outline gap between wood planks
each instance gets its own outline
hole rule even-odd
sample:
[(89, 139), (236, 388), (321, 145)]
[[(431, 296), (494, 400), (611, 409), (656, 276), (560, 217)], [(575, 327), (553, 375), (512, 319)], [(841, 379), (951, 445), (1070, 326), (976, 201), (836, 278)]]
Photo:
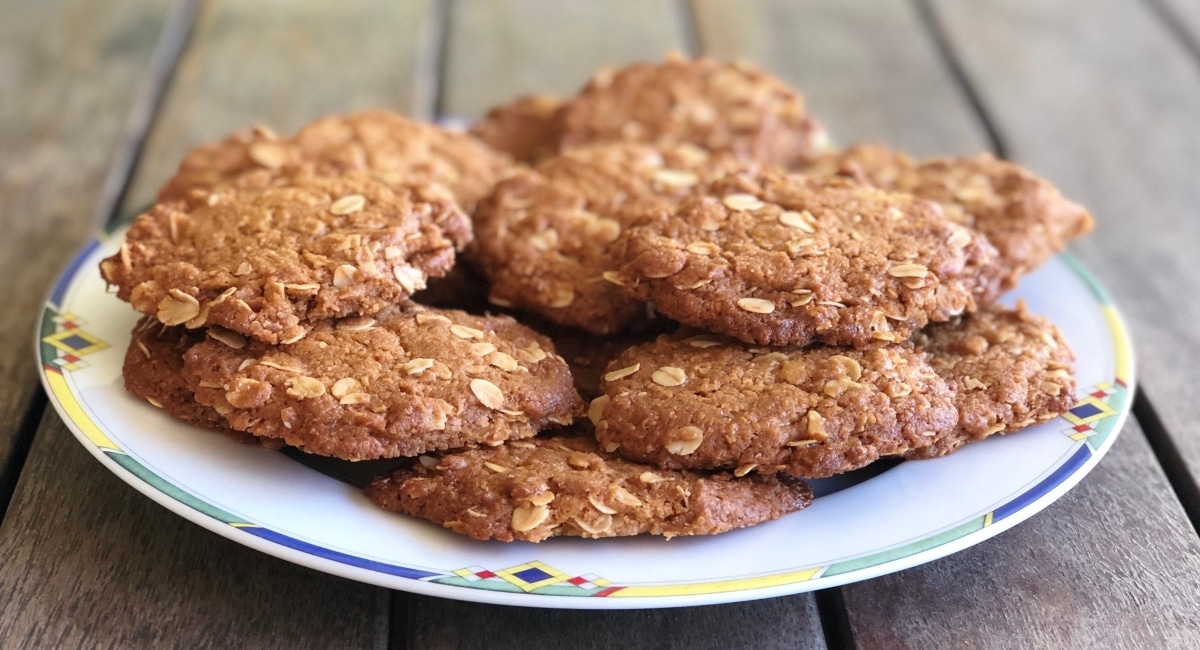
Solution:
[(1156, 459), (1162, 468), (1173, 491), (1180, 502), (1195, 532), (1200, 536), (1200, 488), (1192, 479), (1188, 467), (1143, 387), (1139, 384), (1135, 389), (1133, 408), (1133, 413), (1141, 427)]
[[(151, 56), (146, 73), (138, 90), (101, 190), (99, 200), (91, 218), (93, 226), (108, 225), (117, 217), (117, 210), (129, 186), (133, 171), (140, 157), (145, 140), (153, 124), (160, 105), (189, 37), (200, 0), (184, 0), (167, 18)], [(39, 426), (49, 407), (47, 395), (40, 385), (33, 394), (19, 425), (12, 453), (0, 476), (0, 522), (3, 522)]]
[(408, 646), (408, 627), (410, 594), (397, 590), (391, 590), (389, 601), (389, 621), (387, 650), (406, 650)]
[(853, 630), (850, 622), (841, 587), (834, 587), (813, 592), (821, 624), (827, 650), (852, 650), (858, 646), (854, 641)]
[(933, 7), (928, 0), (912, 0), (920, 23), (927, 31), (939, 54), (984, 130), (993, 154), (1002, 159), (1008, 159), (1008, 148), (974, 84), (965, 70), (959, 57), (950, 43)]
[(20, 473), (26, 461), (43, 414), (48, 406), (48, 400), (44, 389), (39, 386), (31, 396), (29, 404), (19, 423), (11, 453), (4, 467), (0, 469), (0, 522), (2, 522), (13, 497)]
[(1188, 29), (1186, 21), (1164, 0), (1144, 0), (1151, 13), (1183, 48), (1195, 59), (1196, 63), (1200, 65), (1200, 35), (1193, 33)]
[(414, 97), (414, 107), (417, 112), (427, 111), (435, 121), (445, 117), (446, 62), (449, 45), (449, 35), (452, 13), (458, 4), (456, 0), (444, 0), (433, 4), (430, 23), (425, 27), (430, 40), (422, 50), (429, 53), (429, 60), (424, 74), (418, 76), (428, 79), (428, 99), (425, 106), (420, 106), (421, 96)]
[(201, 0), (185, 0), (169, 15), (151, 58), (147, 73), (138, 91), (107, 176), (104, 183), (93, 219), (93, 223), (110, 225), (119, 217), (118, 211), (130, 186), (134, 171), (139, 163), (147, 136), (153, 127), (161, 105), (190, 36)]
[(673, 6), (677, 19), (682, 27), (682, 33), (684, 54), (694, 58), (702, 55), (705, 51), (703, 39), (696, 18), (696, 13), (692, 5), (692, 0), (673, 0)]

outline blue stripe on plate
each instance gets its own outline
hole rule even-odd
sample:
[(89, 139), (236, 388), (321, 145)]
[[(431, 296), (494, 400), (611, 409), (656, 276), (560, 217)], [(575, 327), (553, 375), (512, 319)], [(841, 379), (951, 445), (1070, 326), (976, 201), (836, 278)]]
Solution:
[(92, 240), (70, 263), (68, 267), (61, 274), (49, 297), (49, 302), (56, 306), (61, 305), (62, 298), (69, 286), (75, 278), (80, 267), (87, 257), (100, 246), (99, 240)]
[(376, 572), (408, 578), (417, 579), (445, 575), (444, 573), (426, 571), (364, 559), (308, 543), (268, 529), (255, 526), (238, 527), (243, 531), (273, 542), (311, 555)]
[(1026, 492), (996, 509), (993, 514), (993, 524), (1021, 510), (1034, 501), (1043, 496), (1077, 471), (1091, 456), (1092, 452), (1089, 446), (1082, 443), (1079, 448), (1068, 461), (1058, 468), (1050, 475)]

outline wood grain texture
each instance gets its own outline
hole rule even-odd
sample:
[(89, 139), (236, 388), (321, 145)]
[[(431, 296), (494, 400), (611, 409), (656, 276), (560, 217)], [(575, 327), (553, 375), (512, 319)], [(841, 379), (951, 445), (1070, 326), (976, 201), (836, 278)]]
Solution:
[(124, 210), (137, 210), (152, 200), (159, 186), (173, 174), (183, 155), (197, 145), (254, 124), (266, 124), (281, 133), (291, 133), (309, 121), (328, 114), (381, 106), (423, 119), (432, 115), (430, 51), (437, 46), (432, 32), (433, 6), (430, 0), (337, 2), (265, 0), (253, 2), (210, 2), (200, 11), (191, 43), (179, 65), (157, 121), (148, 140)]
[(1196, 596), (1200, 591), (1200, 547), (1136, 423), (1130, 421), (1103, 462), (1073, 490), (1042, 513), (991, 540), (947, 558), (920, 567), (843, 588), (855, 640), (860, 647), (885, 649), (955, 647), (984, 648), (1200, 648), (1200, 617), (1196, 617)]
[(1200, 3), (1195, 0), (1142, 0), (1161, 13), (1161, 20), (1168, 21), (1167, 29), (1177, 29), (1181, 41), (1197, 60), (1200, 66)]
[(715, 606), (654, 610), (606, 611), (535, 610), (468, 603), (427, 598), (413, 598), (411, 602), (408, 647), (412, 650), (502, 650), (555, 650), (566, 647), (585, 649), (633, 648), (684, 649), (704, 648), (811, 649), (826, 648), (815, 604), (808, 595)]
[(446, 49), (442, 112), (447, 115), (475, 118), (492, 106), (526, 93), (569, 95), (583, 85), (594, 71), (605, 65), (621, 65), (640, 60), (658, 60), (670, 50), (685, 50), (685, 26), (672, 0), (567, 0), (553, 3), (539, 0), (496, 0), (484, 3), (454, 2), (449, 15), (448, 45)]
[[(1055, 641), (1075, 640), (1065, 647), (1107, 647), (1109, 639), (1153, 640), (1153, 629), (1140, 618), (1113, 612), (1124, 605), (1137, 614), (1155, 610), (1144, 620), (1161, 627), (1180, 621), (1194, 605), (1180, 595), (1196, 591), (1198, 541), (1139, 429), (1132, 425), (1124, 440), (1082, 489), (1054, 511), (975, 549), (889, 577), (842, 588), (855, 640), (864, 647), (1064, 647)], [(701, 34), (701, 41), (722, 48), (730, 32), (749, 34), (744, 43), (781, 43), (782, 53), (756, 55), (769, 69), (803, 86), (815, 107), (826, 92), (836, 99), (821, 112), (841, 141), (860, 140), (860, 133), (922, 152), (975, 150), (985, 147), (985, 131), (947, 65), (938, 61), (929, 26), (921, 21), (913, 4), (871, 4), (882, 16), (857, 3), (809, 0), (794, 5), (737, 3), (737, 12), (714, 0), (697, 0), (699, 25), (718, 25), (727, 35)], [(1047, 68), (1047, 60), (1104, 63), (1119, 56), (1099, 45), (1112, 40), (1107, 30), (1087, 36), (1098, 45), (1087, 52), (1056, 52), (1054, 46), (1086, 32), (1067, 19), (1048, 27), (1024, 16), (1007, 15), (1010, 3), (990, 3), (991, 14), (975, 10), (981, 3), (945, 3), (960, 15), (953, 41), (979, 48), (981, 39), (996, 51), (969, 68), (982, 88), (986, 108), (1004, 118), (1006, 111), (1022, 111), (1030, 132), (1006, 139), (1015, 157), (1070, 188), (1071, 164), (1088, 167), (1126, 164), (1113, 152), (1105, 164), (1089, 160), (1082, 145), (1062, 146), (1077, 139), (1112, 137), (1108, 132), (1125, 128), (1122, 138), (1148, 137), (1148, 130), (1110, 120), (1114, 107), (1088, 108), (1103, 94), (1101, 87), (1075, 88), (1064, 75), (1045, 82), (1046, 101), (1034, 109), (1031, 88), (1021, 85)], [(1059, 166), (1049, 165), (1031, 154), (1035, 146), (1056, 152)], [(1134, 218), (1120, 234), (1096, 234), (1084, 248), (1140, 227)], [(825, 29), (835, 30), (854, 46), (821, 41)], [(1127, 105), (1153, 101), (1139, 98), (1109, 96), (1107, 102)], [(1178, 121), (1160, 134), (1165, 142), (1187, 128)], [(1133, 74), (1151, 69), (1146, 59), (1124, 66)], [(1135, 308), (1148, 319), (1162, 314), (1145, 303)], [(1045, 38), (1047, 51), (1029, 52), (1030, 41)], [(711, 20), (704, 16), (712, 4), (728, 10)], [(1185, 264), (1186, 255), (1175, 253), (1165, 264)], [(1145, 237), (1164, 245), (1166, 237), (1146, 231)], [(1105, 267), (1103, 256), (1091, 255), (1092, 267)], [(733, 27), (741, 14), (755, 26)], [(1198, 167), (1194, 164), (1173, 173), (1180, 178)], [(1187, 639), (1192, 632), (1185, 626), (1173, 639)], [(1180, 205), (1200, 206), (1190, 199), (1180, 199)], [(1080, 4), (1074, 18), (1090, 12)], [(1011, 32), (996, 26), (1007, 19)], [(1108, 263), (1110, 277), (1120, 268)], [(1137, 175), (1128, 166), (1125, 178)]]
[(1012, 157), (1054, 180), (1065, 193), (1094, 209), (1097, 230), (1078, 244), (1077, 250), (1114, 296), (1117, 305), (1129, 320), (1138, 354), (1138, 379), (1190, 468), (1192, 481), (1200, 481), (1200, 320), (1200, 269), (1194, 261), (1200, 234), (1200, 66), (1144, 4), (1117, 0), (1074, 0), (1058, 2), (992, 0), (968, 3), (934, 2), (948, 37), (987, 106)]
[(960, 88), (953, 83), (948, 70), (909, 0), (692, 0), (700, 41), (706, 54), (724, 59), (747, 58), (802, 90), (811, 112), (823, 123), (838, 143), (877, 142), (922, 155), (973, 153), (987, 149), (987, 141)]
[[(0, 535), (7, 559), (0, 567), (0, 639), (26, 638), (28, 647), (71, 647), (77, 643), (99, 647), (381, 647), (387, 644), (390, 608), (388, 591), (305, 570), (227, 541), (189, 524), (125, 487), (70, 441), (56, 415), (46, 416)], [(420, 76), (432, 74), (426, 52), (435, 45), (425, 22), (430, 14), (430, 2), (373, 3), (276, 2), (212, 2), (202, 5), (192, 36), (154, 124), (123, 209), (129, 211), (145, 205), (192, 145), (261, 121), (289, 131), (322, 114), (380, 105), (423, 116), (432, 113), (432, 94)], [(99, 106), (95, 115), (71, 114), (71, 127), (82, 129), (123, 120), (126, 106)], [(60, 227), (23, 215), (21, 228), (44, 230), (44, 238), (58, 245), (66, 240)], [(90, 16), (79, 23), (80, 42), (97, 39), (89, 30), (107, 26), (105, 19)], [(109, 97), (121, 95), (93, 78), (75, 79), (78, 86)], [(54, 181), (72, 190), (70, 173), (59, 173)], [(62, 155), (91, 156), (93, 152), (64, 149)], [(56, 51), (74, 53), (73, 44), (59, 43)], [(67, 193), (58, 200), (84, 200)]]
[(31, 2), (0, 1), (0, 131), (0, 277), (4, 277), (4, 309), (0, 310), (0, 447), (0, 472), (7, 466), (20, 425), (37, 387), (36, 365), (30, 344), (44, 295), (54, 276), (97, 227), (92, 214), (103, 190), (107, 165), (121, 140), (122, 130), (167, 14), (168, 3), (148, 3), (129, 0)]
[(212, 534), (168, 511), (126, 485), (90, 456), (75, 440), (56, 416), (44, 419), (11, 509), (0, 530), (0, 548), (5, 549), (0, 579), (0, 646), (30, 648), (385, 648), (388, 592), (299, 567)]

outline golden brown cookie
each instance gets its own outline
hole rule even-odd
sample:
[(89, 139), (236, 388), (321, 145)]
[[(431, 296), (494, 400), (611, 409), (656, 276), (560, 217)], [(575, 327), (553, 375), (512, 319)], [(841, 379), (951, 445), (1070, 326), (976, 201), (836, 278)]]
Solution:
[(547, 95), (527, 95), (493, 108), (480, 120), (471, 127), (470, 133), (496, 150), (506, 153), (515, 160), (527, 163), (534, 163), (553, 154), (557, 147), (557, 132), (554, 122), (555, 113), (561, 104), (561, 100)]
[(298, 166), (308, 168), (317, 173), (333, 175), (356, 170), (375, 173), (388, 182), (434, 182), (449, 188), (466, 211), (470, 212), (474, 206), (508, 170), (510, 163), (470, 135), (451, 132), (431, 124), (414, 121), (389, 111), (371, 110), (344, 116), (328, 116), (305, 126), (293, 137), (281, 138), (261, 127), (237, 132), (218, 142), (201, 146), (186, 156), (176, 174), (160, 191), (159, 201), (185, 199), (193, 189), (206, 192), (249, 171), (266, 169), (275, 170)]
[(960, 416), (954, 435), (913, 453), (909, 457), (927, 457), (944, 455), (967, 443), (995, 434), (1009, 433), (1054, 418), (1070, 409), (1075, 402), (1074, 354), (1056, 327), (1047, 319), (1028, 313), (1022, 301), (1015, 310), (999, 307), (984, 309), (957, 322), (936, 325), (918, 334), (917, 340), (929, 354), (935, 371), (955, 388), (955, 402)]
[(826, 148), (827, 137), (822, 127), (807, 113), (802, 96), (782, 81), (744, 62), (726, 63), (704, 58), (689, 60), (675, 55), (660, 63), (639, 63), (617, 70), (600, 70), (576, 96), (564, 102), (556, 117), (560, 151), (595, 142), (619, 141), (652, 143), (667, 147), (687, 142), (710, 151), (729, 153), (743, 159), (787, 167), (810, 160)]
[(1085, 208), (1064, 198), (1054, 186), (1024, 168), (986, 153), (970, 157), (947, 157), (917, 161), (905, 154), (870, 145), (858, 145), (839, 152), (827, 154), (813, 164), (802, 168), (804, 174), (817, 177), (848, 176), (884, 189), (908, 193), (940, 203), (947, 218), (984, 234), (997, 249), (1003, 289), (1015, 287), (1020, 277), (1042, 265), (1072, 240), (1090, 231), (1095, 223)]
[(666, 318), (653, 318), (636, 328), (616, 335), (600, 336), (585, 334), (576, 329), (528, 319), (522, 321), (550, 338), (570, 368), (576, 387), (585, 400), (590, 400), (602, 392), (602, 377), (609, 363), (628, 348), (654, 340), (658, 335), (678, 329), (678, 325)]
[(155, 316), (166, 325), (218, 325), (270, 343), (291, 342), (305, 335), (310, 320), (359, 314), (369, 315), (410, 296), (425, 285), (426, 276), (443, 274), (454, 262), (455, 250), (471, 239), (470, 223), (446, 190), (436, 185), (391, 185), (358, 171), (335, 178), (300, 175), (285, 177), (259, 176), (263, 183), (252, 187), (227, 186), (207, 195), (158, 204), (135, 220), (119, 252), (101, 262), (102, 277), (140, 312)]
[(126, 390), (172, 416), (190, 423), (216, 430), (227, 429), (221, 416), (213, 409), (197, 402), (182, 375), (183, 355), (192, 346), (204, 340), (203, 331), (163, 325), (151, 317), (141, 317), (131, 332), (131, 341), (123, 362), (122, 374)]
[(954, 322), (934, 325), (916, 335), (917, 346), (907, 343), (860, 351), (824, 347), (794, 348), (755, 348), (715, 335), (676, 335), (631, 348), (608, 365), (601, 394), (588, 409), (601, 445), (627, 458), (669, 468), (736, 468), (735, 473), (780, 471), (804, 478), (819, 478), (855, 469), (889, 454), (921, 459), (945, 455), (965, 444), (995, 434), (1013, 432), (1056, 417), (1074, 405), (1073, 353), (1054, 325), (1019, 306), (1014, 310), (994, 305)]
[[(165, 326), (150, 317), (142, 317), (132, 331), (132, 339), (125, 356), (122, 370), (124, 385), (127, 391), (180, 420), (219, 432), (243, 443), (258, 444), (263, 441), (246, 433), (230, 429), (223, 418), (215, 409), (198, 403), (182, 374), (184, 353), (192, 346), (204, 340), (202, 331)], [(266, 446), (276, 446), (269, 440)]]
[(713, 156), (691, 145), (661, 149), (642, 144), (610, 143), (579, 148), (544, 162), (532, 170), (521, 170), (500, 184), (480, 206), (475, 217), (479, 262), (492, 283), (491, 300), (498, 305), (532, 311), (552, 321), (601, 335), (619, 332), (645, 318), (643, 303), (628, 296), (603, 273), (611, 268), (610, 247), (625, 227), (643, 215), (670, 209), (693, 185), (741, 165), (727, 156)]
[(952, 434), (958, 419), (951, 387), (935, 373), (926, 354), (906, 343), (860, 351), (819, 346), (807, 348), (759, 348), (716, 335), (664, 336), (651, 343), (632, 347), (610, 363), (603, 379), (603, 395), (592, 401), (588, 413), (602, 447), (633, 460), (667, 468), (733, 468), (736, 474), (784, 472), (802, 478), (822, 478), (862, 467), (882, 457), (930, 446)]
[(417, 516), (477, 539), (540, 541), (553, 536), (610, 537), (649, 534), (668, 536), (715, 534), (768, 521), (810, 505), (812, 492), (802, 483), (782, 477), (759, 476), (736, 479), (729, 475), (651, 469), (600, 451), (594, 441), (580, 437), (556, 437), (507, 442), (501, 446), (448, 453), (438, 458), (425, 456), (417, 463), (372, 482), (365, 490), (369, 498), (384, 509)]
[(352, 460), (418, 455), (425, 452), (527, 437), (552, 424), (569, 424), (582, 407), (565, 363), (555, 354), (549, 340), (506, 317), (478, 317), (455, 311), (437, 311), (413, 306), (390, 308), (373, 316), (318, 322), (308, 336), (294, 344), (275, 346), (248, 340), (228, 330), (209, 328), (207, 340), (189, 349), (185, 356), (185, 376), (199, 403), (215, 408), (236, 429), (264, 437), (279, 438), (310, 453)]
[(977, 234), (944, 218), (938, 205), (842, 179), (819, 181), (769, 170), (757, 173), (733, 174), (699, 187), (672, 212), (659, 212), (626, 229), (612, 249), (616, 281), (639, 299), (653, 302), (660, 313), (681, 322), (758, 344), (803, 345), (814, 341), (859, 347), (903, 340), (928, 323), (946, 321), (996, 297), (1000, 291), (995, 249)]

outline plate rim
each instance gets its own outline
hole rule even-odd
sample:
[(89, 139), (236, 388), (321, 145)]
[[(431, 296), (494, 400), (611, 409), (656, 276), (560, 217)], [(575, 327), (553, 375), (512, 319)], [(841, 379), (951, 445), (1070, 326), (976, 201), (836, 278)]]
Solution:
[[(62, 372), (45, 359), (47, 322), (52, 319), (59, 301), (79, 276), (80, 265), (98, 248), (123, 231), (129, 220), (122, 218), (85, 245), (66, 263), (45, 295), (34, 333), (34, 346), (41, 384), (61, 420), (90, 454), (125, 483), (173, 513), (234, 542), (314, 570), (373, 585), (418, 594), (478, 603), (540, 608), (585, 609), (632, 609), (678, 607), (740, 602), (795, 594), (871, 579), (942, 558), (996, 536), (1042, 511), (1079, 483), (1094, 468), (1113, 445), (1131, 411), (1137, 383), (1133, 349), (1126, 322), (1099, 281), (1073, 254), (1064, 251), (1057, 256), (1088, 289), (1105, 317), (1115, 363), (1112, 381), (1123, 389), (1123, 400), (1106, 426), (1104, 440), (1094, 449), (1085, 438), (1066, 453), (1071, 457), (1023, 492), (1011, 496), (982, 517), (981, 526), (974, 528), (977, 518), (922, 536), (898, 546), (875, 551), (824, 566), (735, 579), (605, 588), (590, 594), (566, 595), (490, 589), (428, 581), (453, 573), (432, 574), (421, 569), (381, 563), (321, 547), (250, 522), (227, 521), (212, 514), (223, 509), (161, 477), (111, 441), (83, 411)], [(898, 553), (903, 554), (826, 576), (826, 570), (839, 564), (868, 562)], [(1019, 507), (995, 520), (993, 514), (1020, 500)], [(123, 465), (113, 454), (123, 456), (151, 479)], [(188, 498), (172, 494), (155, 484), (154, 479)], [(624, 597), (605, 597), (625, 591)], [(355, 559), (362, 567), (346, 562)]]

